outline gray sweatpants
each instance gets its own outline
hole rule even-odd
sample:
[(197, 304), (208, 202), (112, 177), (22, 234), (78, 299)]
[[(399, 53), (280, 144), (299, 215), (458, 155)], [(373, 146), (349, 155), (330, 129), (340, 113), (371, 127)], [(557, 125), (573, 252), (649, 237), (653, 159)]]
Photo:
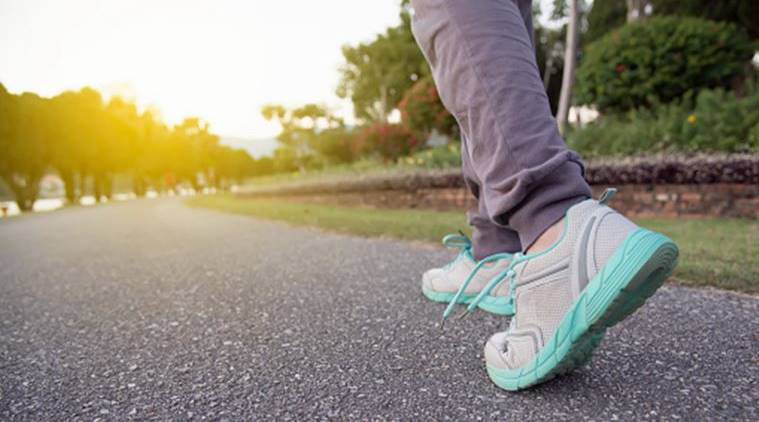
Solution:
[(479, 209), (469, 212), (469, 220), (474, 229), (473, 242), (475, 258), (479, 259), (498, 252), (514, 252), (528, 248), (542, 232), (561, 219), (568, 208), (592, 195), (583, 177), (583, 166), (577, 153), (568, 149), (559, 134), (537, 67), (532, 39), (532, 0), (411, 0), (414, 11), (412, 26), (414, 35), (430, 65), (442, 102), (457, 120), (461, 128), (463, 173), (468, 187), (478, 199)]

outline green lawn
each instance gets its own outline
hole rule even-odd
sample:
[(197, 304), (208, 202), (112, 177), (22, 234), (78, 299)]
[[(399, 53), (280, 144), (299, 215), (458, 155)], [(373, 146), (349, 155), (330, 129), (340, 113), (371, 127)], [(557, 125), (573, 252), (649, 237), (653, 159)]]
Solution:
[[(366, 236), (385, 236), (402, 239), (438, 242), (443, 235), (460, 229), (469, 232), (464, 213), (411, 209), (397, 210), (342, 207), (298, 203), (279, 200), (243, 199), (227, 195), (193, 197), (185, 201), (189, 206), (210, 208), (228, 212), (284, 221), (296, 225), (315, 226), (330, 230)], [(675, 274), (676, 282), (694, 286), (710, 286), (759, 294), (759, 233), (759, 222), (745, 219), (711, 219), (639, 219), (637, 223), (666, 234), (677, 242), (681, 251), (680, 264)]]

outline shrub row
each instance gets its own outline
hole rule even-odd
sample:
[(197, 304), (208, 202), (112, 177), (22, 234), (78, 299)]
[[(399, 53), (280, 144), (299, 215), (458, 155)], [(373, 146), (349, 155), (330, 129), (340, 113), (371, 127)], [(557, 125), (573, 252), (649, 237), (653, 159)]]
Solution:
[[(759, 184), (759, 154), (735, 154), (731, 155), (661, 156), (591, 161), (587, 163), (585, 176), (590, 184), (599, 185), (651, 184), (707, 184), (722, 183), (745, 184)], [(276, 186), (265, 186), (246, 191), (243, 195), (264, 196), (284, 196), (291, 195), (386, 191), (391, 190), (412, 192), (419, 189), (462, 188), (465, 185), (458, 169), (445, 170), (420, 170), (390, 174), (382, 174), (368, 175), (364, 177), (313, 182), (298, 181)]]
[(571, 130), (567, 135), (567, 143), (585, 157), (651, 154), (671, 152), (705, 152), (738, 153), (759, 151), (759, 91), (752, 82), (747, 88), (747, 95), (740, 97), (720, 89), (704, 90), (697, 94), (691, 93), (676, 101), (648, 109), (643, 108), (620, 114), (603, 115), (598, 120), (578, 129)]
[(678, 156), (659, 156), (622, 159), (589, 161), (587, 165), (585, 177), (590, 184), (602, 185), (647, 184), (712, 184), (716, 183), (759, 184), (759, 154), (715, 155)]

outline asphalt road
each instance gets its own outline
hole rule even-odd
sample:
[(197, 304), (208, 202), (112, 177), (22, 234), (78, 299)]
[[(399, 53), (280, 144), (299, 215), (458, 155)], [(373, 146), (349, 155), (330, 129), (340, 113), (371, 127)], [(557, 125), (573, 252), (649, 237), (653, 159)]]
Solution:
[(0, 420), (289, 419), (389, 419), (610, 420), (614, 419), (759, 420), (759, 299), (731, 293), (666, 286), (635, 315), (610, 331), (588, 366), (542, 386), (520, 393), (503, 392), (488, 382), (481, 348), (489, 335), (504, 328), (508, 320), (480, 312), (441, 331), (435, 328), (444, 306), (424, 301), (417, 282), (423, 269), (445, 262), (451, 252), (397, 241), (351, 237), (186, 207), (177, 200), (142, 200), (0, 220)]

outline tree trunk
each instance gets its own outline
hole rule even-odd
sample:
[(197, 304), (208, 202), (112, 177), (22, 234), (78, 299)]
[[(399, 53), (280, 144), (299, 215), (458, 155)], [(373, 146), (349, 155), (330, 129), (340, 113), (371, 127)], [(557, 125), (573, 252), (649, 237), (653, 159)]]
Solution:
[(388, 116), (387, 107), (387, 98), (388, 94), (387, 92), (387, 88), (384, 84), (380, 86), (380, 107), (378, 111), (379, 115), (378, 116), (378, 120), (384, 123), (387, 122), (387, 114)]
[(58, 171), (61, 178), (64, 184), (65, 195), (66, 199), (69, 204), (73, 204), (76, 202), (77, 196), (75, 178), (74, 172), (70, 170), (65, 170), (59, 169)]
[(39, 183), (42, 177), (42, 175), (31, 174), (33, 175), (26, 175), (21, 177), (21, 181), (17, 178), (12, 176), (4, 177), (4, 179), (14, 195), (15, 201), (20, 211), (25, 212), (33, 210), (33, 206), (37, 198), (39, 191)]
[(545, 63), (545, 67), (544, 71), (543, 80), (544, 87), (547, 91), (548, 89), (553, 68), (554, 56), (552, 51), (547, 56)]
[(645, 17), (645, 9), (649, 2), (649, 0), (626, 0), (627, 12), (626, 19), (628, 24)]
[(145, 179), (142, 175), (138, 175), (134, 174), (132, 180), (132, 187), (133, 191), (136, 196), (141, 197), (145, 196), (146, 190), (146, 186)]
[(101, 197), (103, 193), (103, 188), (104, 184), (103, 175), (99, 173), (93, 173), (93, 182), (94, 194), (94, 198), (96, 202), (101, 202)]
[(87, 182), (88, 184), (88, 176), (81, 170), (78, 174), (78, 185), (79, 193), (78, 197), (79, 199), (77, 205), (81, 205), (81, 198), (87, 195), (88, 191)]
[(574, 83), (578, 43), (578, 18), (579, 14), (578, 7), (578, 0), (570, 0), (569, 4), (570, 8), (569, 12), (566, 43), (562, 84), (557, 114), (557, 120), (560, 132), (564, 133), (568, 118), (569, 109), (571, 105), (571, 96)]
[(113, 175), (108, 173), (105, 177), (104, 181), (104, 185), (103, 192), (107, 200), (111, 200), (113, 196)]

